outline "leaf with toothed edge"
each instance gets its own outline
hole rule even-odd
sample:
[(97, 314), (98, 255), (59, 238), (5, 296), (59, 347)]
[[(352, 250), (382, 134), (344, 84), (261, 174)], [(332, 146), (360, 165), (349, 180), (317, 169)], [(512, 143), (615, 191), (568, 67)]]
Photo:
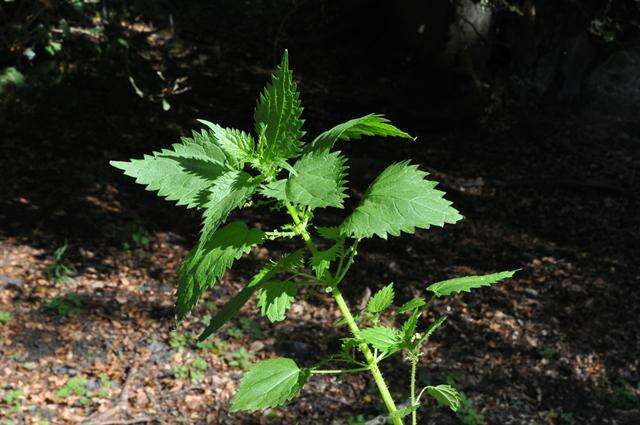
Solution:
[(405, 161), (391, 165), (380, 174), (367, 190), (357, 208), (345, 220), (341, 225), (341, 231), (343, 235), (359, 239), (376, 235), (384, 239), (390, 234), (397, 237), (401, 232), (414, 233), (416, 228), (422, 228), (427, 229), (431, 226), (442, 226), (446, 223), (452, 224), (464, 218), (451, 206), (451, 202), (443, 198), (444, 192), (434, 189), (437, 183), (426, 179), (427, 173), (419, 170), (417, 166)]
[(512, 277), (518, 270), (512, 270), (480, 276), (470, 276), (451, 279), (435, 283), (427, 287), (427, 289), (439, 297), (450, 295), (454, 293), (469, 292), (473, 289), (488, 286), (498, 282)]

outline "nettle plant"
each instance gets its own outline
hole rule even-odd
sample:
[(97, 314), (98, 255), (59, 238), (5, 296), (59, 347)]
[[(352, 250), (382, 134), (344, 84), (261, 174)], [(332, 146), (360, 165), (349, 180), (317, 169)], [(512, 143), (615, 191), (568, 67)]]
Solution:
[[(339, 224), (333, 227), (313, 226), (315, 211), (325, 208), (342, 208), (346, 197), (346, 157), (333, 147), (337, 142), (358, 139), (363, 136), (383, 136), (412, 139), (410, 135), (394, 126), (381, 115), (373, 114), (347, 121), (319, 135), (312, 142), (305, 142), (300, 99), (285, 52), (280, 65), (259, 98), (254, 114), (255, 136), (199, 119), (206, 128), (172, 146), (138, 160), (110, 163), (158, 195), (182, 205), (202, 211), (203, 224), (198, 245), (186, 256), (180, 269), (177, 296), (177, 317), (180, 322), (188, 315), (206, 290), (214, 286), (235, 261), (262, 242), (284, 238), (300, 238), (305, 247), (268, 262), (212, 319), (199, 338), (204, 340), (230, 321), (255, 293), (259, 312), (273, 322), (283, 321), (300, 288), (309, 287), (331, 294), (343, 316), (337, 325), (347, 325), (351, 335), (343, 339), (340, 351), (327, 357), (318, 364), (302, 367), (290, 358), (275, 358), (258, 362), (244, 376), (230, 406), (232, 411), (251, 411), (283, 405), (298, 394), (311, 375), (324, 374), (371, 373), (393, 424), (402, 424), (405, 416), (411, 415), (412, 424), (417, 422), (417, 412), (424, 392), (455, 411), (460, 405), (460, 394), (450, 385), (428, 386), (416, 392), (416, 371), (423, 346), (446, 319), (442, 317), (420, 330), (420, 318), (435, 298), (490, 285), (513, 275), (514, 271), (453, 279), (432, 284), (426, 288), (431, 296), (414, 298), (390, 314), (394, 296), (393, 284), (387, 285), (371, 297), (364, 311), (352, 313), (339, 288), (357, 255), (358, 242), (364, 238), (395, 236), (459, 221), (463, 218), (436, 187), (437, 183), (426, 179), (427, 174), (408, 161), (391, 164), (373, 181), (354, 210)], [(401, 352), (410, 365), (409, 403), (403, 408), (397, 407), (379, 368), (380, 362)], [(270, 231), (250, 227), (240, 220), (223, 225), (233, 209), (266, 206), (288, 212), (292, 222)]]

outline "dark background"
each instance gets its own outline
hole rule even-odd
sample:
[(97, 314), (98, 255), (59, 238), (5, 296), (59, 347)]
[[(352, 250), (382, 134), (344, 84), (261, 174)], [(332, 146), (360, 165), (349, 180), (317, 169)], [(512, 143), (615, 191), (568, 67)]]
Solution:
[[(474, 17), (448, 1), (151, 1), (17, 1), (0, 3), (0, 261), (0, 306), (18, 318), (8, 326), (1, 361), (11, 367), (36, 360), (45, 362), (19, 379), (45, 382), (49, 374), (95, 376), (94, 363), (86, 361), (61, 372), (51, 365), (74, 328), (84, 337), (116, 322), (136, 325), (93, 347), (105, 359), (114, 352), (122, 374), (112, 372), (115, 401), (142, 346), (171, 356), (168, 333), (173, 325), (171, 304), (176, 266), (197, 237), (198, 215), (164, 202), (109, 167), (108, 160), (125, 160), (169, 145), (198, 127), (196, 117), (249, 131), (255, 100), (286, 47), (301, 93), (310, 137), (342, 121), (374, 112), (386, 114), (395, 124), (418, 138), (413, 142), (370, 138), (343, 145), (350, 158), (350, 178), (356, 200), (374, 177), (391, 162), (410, 158), (432, 174), (466, 218), (462, 224), (391, 239), (366, 241), (346, 292), (356, 304), (367, 287), (373, 291), (392, 280), (401, 286), (399, 297), (406, 300), (434, 279), (520, 267), (524, 269), (514, 283), (435, 304), (436, 310), (450, 316), (449, 324), (425, 355), (425, 381), (454, 379), (489, 424), (576, 423), (639, 424), (638, 330), (640, 134), (640, 67), (639, 8), (635, 1), (490, 1), (491, 25), (472, 24)], [(197, 423), (346, 423), (348, 418), (374, 417), (382, 410), (362, 397), (370, 383), (353, 378), (325, 398), (318, 386), (271, 420), (258, 414), (226, 416), (227, 399), (219, 394), (186, 414), (183, 391), (158, 400), (157, 421)], [(262, 339), (248, 335), (230, 342), (239, 346), (260, 343), (265, 347), (256, 357), (285, 352), (303, 359), (341, 336), (328, 320), (316, 320), (327, 301), (311, 296), (300, 320), (269, 331), (267, 324)], [(109, 400), (82, 406), (53, 399), (40, 402), (26, 392), (37, 413), (21, 410), (13, 419), (47, 418), (54, 423), (75, 422), (62, 414), (66, 409), (85, 419)], [(76, 272), (71, 285), (52, 284), (41, 275), (55, 248), (65, 244)], [(53, 317), (40, 308), (49, 298), (70, 292), (79, 293), (85, 304), (83, 317)], [(209, 298), (221, 304), (275, 246), (249, 257)], [(210, 359), (207, 383), (226, 369), (228, 381), (238, 382), (233, 366)], [(49, 350), (28, 323), (47, 322), (50, 335), (61, 344)], [(266, 210), (240, 211), (248, 221), (272, 225), (278, 221)], [(431, 423), (457, 423), (468, 419), (438, 409)], [(401, 390), (403, 375), (398, 362), (386, 371)], [(132, 401), (124, 418), (149, 410), (144, 403)], [(159, 377), (154, 386), (158, 391), (171, 387), (174, 377)], [(132, 234), (141, 233), (151, 241), (131, 248)], [(330, 211), (320, 220), (337, 222), (340, 212)], [(0, 395), (20, 383), (2, 381)], [(95, 281), (113, 283), (96, 292)]]

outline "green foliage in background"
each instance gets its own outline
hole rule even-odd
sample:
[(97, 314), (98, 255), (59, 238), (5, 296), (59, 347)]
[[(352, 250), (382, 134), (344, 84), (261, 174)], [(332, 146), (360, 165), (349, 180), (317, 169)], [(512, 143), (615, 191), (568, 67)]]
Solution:
[[(341, 350), (320, 364), (302, 366), (291, 358), (274, 358), (258, 362), (244, 375), (231, 406), (231, 411), (250, 411), (280, 406), (297, 396), (312, 375), (369, 372), (373, 377), (392, 423), (401, 425), (407, 415), (415, 425), (423, 394), (455, 411), (461, 406), (461, 396), (450, 384), (429, 385), (417, 392), (415, 376), (423, 346), (444, 322), (444, 316), (423, 326), (424, 313), (434, 299), (490, 285), (512, 276), (513, 271), (454, 279), (435, 283), (425, 288), (428, 298), (420, 297), (403, 304), (394, 317), (391, 313), (395, 295), (393, 283), (385, 286), (370, 299), (363, 317), (354, 317), (341, 292), (341, 283), (356, 260), (359, 240), (376, 236), (383, 238), (455, 223), (463, 218), (427, 173), (406, 160), (388, 166), (370, 185), (353, 211), (333, 227), (320, 227), (312, 224), (317, 210), (325, 208), (343, 209), (347, 196), (348, 160), (336, 146), (368, 136), (412, 139), (410, 135), (394, 126), (383, 115), (372, 114), (340, 124), (309, 141), (305, 139), (300, 98), (285, 52), (280, 65), (259, 98), (254, 115), (254, 135), (201, 120), (205, 127), (170, 147), (131, 161), (111, 161), (112, 165), (163, 198), (202, 212), (202, 224), (199, 242), (186, 257), (179, 272), (177, 311), (178, 320), (184, 319), (194, 308), (207, 290), (216, 285), (234, 262), (265, 241), (284, 238), (300, 238), (305, 247), (271, 260), (210, 319), (200, 339), (205, 339), (234, 317), (252, 296), (258, 297), (258, 313), (274, 322), (285, 320), (302, 287), (315, 288), (332, 295), (350, 332), (343, 342)], [(409, 407), (398, 409), (378, 365), (391, 356), (401, 352), (410, 365)], [(254, 228), (242, 221), (225, 222), (232, 211), (248, 207), (269, 208), (287, 212), (292, 221), (272, 230)], [(340, 368), (322, 369), (326, 363), (339, 364)]]

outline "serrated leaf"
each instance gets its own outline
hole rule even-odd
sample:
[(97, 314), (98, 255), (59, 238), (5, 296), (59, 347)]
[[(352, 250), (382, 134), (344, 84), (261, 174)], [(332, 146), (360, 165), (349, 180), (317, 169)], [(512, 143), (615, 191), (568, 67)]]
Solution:
[(178, 320), (182, 320), (190, 312), (206, 289), (214, 286), (226, 270), (230, 268), (234, 261), (250, 251), (253, 246), (261, 242), (264, 238), (264, 232), (257, 229), (249, 229), (244, 222), (236, 221), (224, 227), (209, 235), (203, 237), (198, 246), (189, 253), (183, 262), (179, 271), (179, 285), (178, 289), (177, 312)]
[(295, 299), (296, 287), (296, 283), (291, 281), (272, 281), (267, 283), (259, 290), (258, 299), (258, 306), (261, 310), (261, 315), (268, 317), (271, 322), (275, 322), (284, 320), (286, 316), (286, 312)]
[(219, 125), (213, 123), (206, 120), (198, 119), (199, 122), (207, 126), (210, 130), (208, 134), (212, 141), (222, 149), (229, 156), (229, 161), (233, 163), (235, 167), (240, 169), (247, 162), (251, 160), (255, 147), (255, 143), (252, 137), (248, 134), (239, 130), (228, 128), (224, 128)]
[(290, 158), (300, 153), (301, 147), (301, 139), (304, 133), (301, 129), (304, 122), (301, 118), (302, 109), (296, 84), (293, 79), (292, 73), (289, 68), (287, 51), (285, 51), (280, 65), (272, 76), (272, 80), (265, 88), (259, 98), (254, 115), (256, 132), (259, 136), (258, 151), (262, 156), (262, 161), (271, 162)]
[(251, 297), (264, 283), (273, 279), (277, 274), (298, 269), (303, 265), (303, 258), (304, 251), (301, 249), (285, 255), (277, 261), (269, 264), (262, 268), (240, 292), (224, 305), (218, 313), (210, 320), (209, 324), (198, 338), (199, 341), (204, 340), (215, 332), (237, 314), (244, 305)]
[(442, 316), (431, 323), (425, 332), (425, 338), (428, 338), (436, 332), (444, 323), (447, 319), (447, 317), (446, 316)]
[(410, 317), (406, 320), (401, 329), (402, 338), (405, 344), (410, 344), (416, 331), (417, 323), (421, 313), (419, 310), (414, 310)]
[(412, 136), (390, 124), (389, 120), (380, 114), (370, 114), (359, 118), (353, 119), (338, 125), (327, 131), (319, 135), (306, 150), (308, 151), (315, 150), (327, 150), (332, 148), (337, 140), (342, 140), (358, 139), (364, 136), (376, 136), (389, 137), (412, 138)]
[(263, 188), (262, 193), (267, 196), (301, 205), (309, 206), (313, 208), (321, 208), (330, 207), (343, 208), (343, 201), (346, 196), (345, 192), (345, 173), (347, 168), (345, 164), (346, 160), (339, 152), (315, 151), (301, 157), (294, 165), (288, 179), (274, 181)]
[(418, 409), (421, 406), (418, 404), (410, 406), (409, 406), (399, 409), (388, 416), (392, 419), (396, 418), (401, 419), (407, 416)]
[(247, 202), (258, 186), (258, 181), (245, 172), (237, 170), (227, 172), (219, 177), (209, 189), (204, 192), (201, 203), (205, 209), (203, 216), (203, 223), (202, 238), (215, 231), (234, 209), (242, 207)]
[(319, 235), (328, 240), (339, 240), (343, 238), (341, 234), (340, 229), (338, 226), (328, 227), (317, 226), (316, 229)]
[(434, 189), (437, 183), (424, 179), (428, 174), (420, 170), (414, 165), (410, 165), (408, 161), (393, 164), (383, 171), (367, 190), (356, 210), (341, 224), (341, 230), (344, 235), (359, 239), (376, 235), (386, 240), (388, 233), (396, 237), (402, 232), (413, 233), (416, 227), (427, 229), (431, 226), (442, 226), (446, 223), (455, 223), (463, 217), (451, 206), (451, 202), (443, 198), (444, 192)]
[(439, 404), (443, 405), (448, 407), (455, 412), (459, 409), (460, 405), (461, 397), (456, 389), (448, 385), (440, 385), (436, 386), (429, 386), (426, 388), (427, 392), (437, 400)]
[(481, 287), (489, 286), (502, 280), (510, 278), (519, 270), (515, 270), (511, 271), (506, 271), (480, 276), (470, 276), (451, 279), (435, 283), (427, 287), (427, 290), (433, 292), (436, 296), (440, 297), (449, 295), (453, 293), (469, 292), (473, 289)]
[(232, 400), (231, 411), (253, 411), (282, 405), (297, 395), (307, 380), (310, 374), (307, 369), (300, 369), (292, 359), (284, 358), (276, 358), (262, 361), (256, 364), (244, 375), (237, 392)]
[(380, 313), (387, 309), (392, 303), (394, 298), (394, 294), (393, 283), (391, 283), (384, 287), (375, 293), (370, 299), (367, 305), (367, 310), (369, 313), (376, 314)]
[(400, 333), (395, 329), (383, 326), (377, 326), (375, 327), (365, 328), (360, 331), (360, 338), (365, 342), (382, 351), (389, 351), (397, 347), (401, 342)]
[(228, 162), (227, 157), (221, 149), (199, 138), (194, 137), (194, 139), (183, 138), (181, 143), (172, 145), (171, 149), (164, 149), (159, 152), (154, 152), (150, 155), (144, 155), (143, 159), (135, 159), (128, 161), (110, 161), (111, 165), (124, 171), (125, 175), (135, 178), (136, 183), (144, 185), (147, 191), (158, 191), (158, 196), (163, 197), (170, 201), (176, 201), (177, 205), (184, 205), (188, 208), (202, 207), (202, 195), (205, 190), (213, 185), (220, 176), (232, 169), (233, 165)]
[(398, 308), (397, 312), (398, 314), (402, 314), (411, 311), (416, 310), (421, 308), (427, 304), (426, 300), (422, 297), (417, 297), (407, 302), (399, 308)]
[(340, 241), (335, 244), (328, 249), (319, 251), (313, 254), (310, 260), (310, 263), (318, 278), (321, 279), (329, 268), (332, 261), (336, 260), (342, 251), (343, 243)]

